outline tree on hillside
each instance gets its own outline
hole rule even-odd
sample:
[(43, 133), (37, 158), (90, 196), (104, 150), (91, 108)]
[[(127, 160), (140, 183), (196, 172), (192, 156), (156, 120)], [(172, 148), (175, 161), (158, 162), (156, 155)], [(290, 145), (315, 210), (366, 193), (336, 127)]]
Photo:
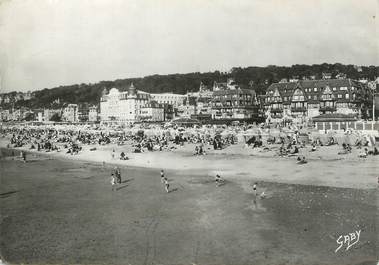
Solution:
[(58, 113), (54, 113), (50, 119), (52, 121), (56, 122), (60, 122), (61, 121), (61, 117)]
[[(227, 78), (234, 78), (237, 83), (242, 87), (248, 87), (253, 89), (259, 94), (264, 94), (267, 88), (271, 83), (278, 82), (284, 78), (288, 79), (294, 77), (301, 79), (314, 76), (318, 79), (322, 79), (322, 73), (327, 72), (332, 73), (333, 78), (339, 73), (347, 74), (347, 78), (355, 79), (364, 78), (372, 80), (379, 76), (379, 66), (357, 67), (353, 65), (333, 64), (324, 63), (311, 65), (296, 64), (289, 67), (271, 65), (264, 67), (233, 67), (229, 73), (217, 71), (201, 73), (197, 72), (184, 74), (154, 75), (146, 76), (142, 78), (135, 78), (119, 79), (112, 81), (101, 81), (97, 83), (87, 84), (80, 84), (61, 86), (50, 89), (46, 88), (35, 92), (35, 97), (30, 100), (24, 101), (22, 100), (15, 103), (16, 108), (22, 107), (35, 108), (52, 107), (52, 103), (59, 98), (61, 103), (74, 103), (78, 104), (87, 102), (92, 105), (98, 104), (104, 88), (108, 90), (113, 87), (115, 87), (122, 91), (126, 91), (133, 82), (137, 89), (150, 93), (154, 93), (171, 92), (181, 94), (192, 91), (198, 91), (201, 82), (211, 88), (214, 81), (219, 82), (226, 82)], [(2, 108), (9, 108), (12, 103), (3, 104)], [(8, 93), (11, 97), (15, 97), (15, 92)]]

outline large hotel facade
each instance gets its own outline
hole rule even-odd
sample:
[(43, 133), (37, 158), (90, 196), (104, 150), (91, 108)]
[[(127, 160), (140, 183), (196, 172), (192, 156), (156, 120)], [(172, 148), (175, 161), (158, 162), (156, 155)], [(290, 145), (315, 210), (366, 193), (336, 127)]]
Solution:
[(146, 104), (150, 102), (151, 98), (150, 94), (142, 91), (138, 91), (132, 83), (128, 90), (128, 91), (121, 92), (116, 88), (111, 88), (108, 94), (104, 91), (100, 101), (100, 118), (102, 122), (127, 123), (132, 123), (138, 121), (141, 114), (141, 110)]
[(362, 99), (367, 93), (367, 89), (364, 84), (354, 80), (348, 79), (328, 79), (324, 80), (306, 80), (295, 82), (291, 82), (275, 83), (270, 85), (266, 92), (265, 101), (265, 114), (268, 122), (277, 121), (281, 121), (288, 119), (300, 122), (322, 114), (337, 113), (359, 115), (362, 104)]

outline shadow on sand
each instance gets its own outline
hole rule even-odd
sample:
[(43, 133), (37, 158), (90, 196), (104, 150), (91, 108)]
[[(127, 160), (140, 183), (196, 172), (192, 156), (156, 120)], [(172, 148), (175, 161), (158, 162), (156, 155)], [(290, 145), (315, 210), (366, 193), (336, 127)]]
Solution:
[(180, 190), (177, 188), (176, 188), (169, 190), (168, 194), (169, 193), (174, 192)]
[(20, 192), (16, 190), (17, 191), (11, 191), (3, 193), (0, 194), (0, 198), (6, 198), (10, 196), (15, 193), (16, 193)]
[(133, 178), (129, 179), (126, 179), (120, 182), (122, 183), (126, 183), (131, 181), (135, 179)]
[(122, 189), (126, 187), (128, 187), (128, 185), (122, 185), (124, 186), (117, 187), (116, 190), (117, 191)]

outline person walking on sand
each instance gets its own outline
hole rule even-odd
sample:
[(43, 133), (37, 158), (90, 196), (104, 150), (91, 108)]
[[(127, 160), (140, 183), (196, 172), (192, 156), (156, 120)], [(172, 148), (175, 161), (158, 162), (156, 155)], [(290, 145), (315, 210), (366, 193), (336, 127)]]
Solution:
[(113, 160), (115, 157), (115, 150), (113, 149), (111, 155)]
[(164, 172), (162, 169), (160, 172), (161, 180), (162, 185), (164, 183), (165, 175), (164, 177)]
[(165, 189), (168, 194), (169, 192), (169, 183), (167, 178), (165, 176), (164, 181)]
[(111, 175), (111, 179), (112, 191), (116, 190), (116, 178), (114, 172), (112, 172)]
[(257, 183), (256, 181), (253, 185), (253, 191), (255, 195), (255, 199), (257, 196)]

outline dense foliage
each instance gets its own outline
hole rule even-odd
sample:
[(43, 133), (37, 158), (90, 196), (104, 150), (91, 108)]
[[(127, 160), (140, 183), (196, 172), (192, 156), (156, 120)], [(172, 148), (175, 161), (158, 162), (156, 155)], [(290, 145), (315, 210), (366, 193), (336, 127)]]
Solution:
[[(27, 107), (31, 108), (54, 107), (58, 107), (66, 103), (82, 103), (87, 102), (91, 104), (98, 104), (100, 98), (103, 90), (115, 87), (121, 90), (126, 90), (132, 82), (139, 89), (151, 93), (172, 92), (182, 94), (192, 91), (198, 91), (200, 82), (211, 87), (214, 81), (221, 82), (225, 82), (230, 77), (243, 87), (249, 87), (255, 89), (258, 94), (264, 94), (266, 89), (271, 83), (279, 81), (284, 78), (300, 78), (313, 76), (317, 79), (321, 79), (323, 72), (331, 73), (333, 78), (340, 73), (346, 74), (347, 78), (357, 79), (362, 78), (366, 78), (372, 80), (379, 76), (379, 67), (375, 66), (363, 67), (359, 68), (353, 65), (333, 64), (328, 64), (327, 63), (314, 65), (294, 65), (290, 67), (282, 66), (252, 67), (243, 68), (239, 67), (232, 68), (230, 72), (221, 72), (217, 71), (213, 72), (201, 73), (197, 72), (184, 74), (154, 75), (138, 78), (120, 79), (113, 81), (103, 81), (93, 84), (78, 84), (65, 86), (61, 86), (49, 89), (46, 88), (35, 92), (35, 96), (32, 100), (24, 101), (22, 100), (15, 103), (15, 107)], [(57, 100), (58, 98), (60, 102), (53, 102)]]

